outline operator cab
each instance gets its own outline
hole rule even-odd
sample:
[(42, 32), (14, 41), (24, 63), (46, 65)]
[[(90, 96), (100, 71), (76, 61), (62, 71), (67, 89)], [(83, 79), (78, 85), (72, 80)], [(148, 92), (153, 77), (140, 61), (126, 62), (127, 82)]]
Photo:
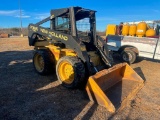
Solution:
[[(56, 18), (51, 19), (51, 25), (50, 23), (51, 29), (57, 30), (55, 31), (60, 31), (64, 33), (69, 34), (73, 36), (77, 37), (83, 41), (90, 41), (89, 38), (89, 36), (91, 40), (93, 33), (94, 31), (95, 33), (95, 11), (81, 8), (82, 7), (70, 7), (72, 8), (68, 8), (65, 13), (61, 14), (60, 15), (55, 17)], [(51, 10), (51, 17), (56, 13), (59, 11), (53, 10)]]
[[(72, 7), (70, 8), (58, 10), (51, 10), (51, 17), (58, 13), (61, 13), (58, 11), (66, 11), (61, 14), (57, 16), (52, 19), (51, 20), (50, 28), (54, 30), (59, 31), (63, 33), (71, 35), (77, 39), (84, 42), (85, 44), (93, 44), (95, 37), (96, 28), (95, 19), (95, 12), (97, 12), (92, 10), (86, 9), (84, 9), (80, 7)], [(88, 45), (91, 46), (86, 49), (92, 48), (92, 45)]]

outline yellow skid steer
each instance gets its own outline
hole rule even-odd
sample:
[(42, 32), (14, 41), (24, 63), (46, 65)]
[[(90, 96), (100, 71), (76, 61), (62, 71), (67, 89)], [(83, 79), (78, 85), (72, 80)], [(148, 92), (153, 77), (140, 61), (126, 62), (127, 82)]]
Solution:
[[(39, 74), (44, 75), (55, 69), (57, 76), (59, 82), (64, 86), (68, 88), (75, 88), (80, 87), (86, 85), (86, 90), (91, 101), (95, 101), (99, 104), (107, 108), (110, 112), (114, 112), (126, 103), (129, 99), (133, 97), (143, 85), (143, 81), (128, 64), (124, 63), (113, 66), (113, 61), (112, 56), (109, 52), (106, 41), (102, 38), (96, 34), (96, 20), (95, 15), (96, 11), (82, 8), (83, 7), (71, 7), (67, 8), (57, 9), (51, 10), (51, 15), (47, 18), (35, 24), (29, 24), (28, 29), (28, 33), (29, 45), (34, 47), (35, 52), (33, 58), (33, 64), (35, 69)], [(44, 27), (46, 22), (50, 22), (50, 26)]]

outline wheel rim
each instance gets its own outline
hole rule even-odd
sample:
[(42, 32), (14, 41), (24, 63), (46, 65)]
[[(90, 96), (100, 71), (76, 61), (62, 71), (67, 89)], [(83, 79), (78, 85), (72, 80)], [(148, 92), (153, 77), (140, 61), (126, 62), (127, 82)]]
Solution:
[(34, 63), (35, 67), (38, 72), (42, 72), (44, 69), (44, 60), (42, 56), (38, 54), (36, 55), (35, 55), (34, 59)]
[(123, 56), (123, 60), (127, 61), (131, 61), (132, 59), (132, 55), (129, 53), (125, 53)]
[(74, 71), (72, 66), (69, 62), (65, 61), (62, 61), (59, 65), (58, 70), (59, 76), (62, 82), (64, 82), (68, 84), (71, 84), (74, 80)]

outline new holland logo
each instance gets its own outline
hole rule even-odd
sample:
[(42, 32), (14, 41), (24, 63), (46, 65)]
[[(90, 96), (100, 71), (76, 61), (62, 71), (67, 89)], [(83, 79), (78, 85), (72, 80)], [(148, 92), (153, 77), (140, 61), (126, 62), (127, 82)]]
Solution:
[(49, 32), (50, 35), (57, 38), (67, 41), (68, 39), (68, 37), (64, 35), (56, 33), (57, 32)]
[(37, 27), (30, 25), (30, 29), (34, 31), (35, 32), (39, 31), (38, 30), (38, 27)]

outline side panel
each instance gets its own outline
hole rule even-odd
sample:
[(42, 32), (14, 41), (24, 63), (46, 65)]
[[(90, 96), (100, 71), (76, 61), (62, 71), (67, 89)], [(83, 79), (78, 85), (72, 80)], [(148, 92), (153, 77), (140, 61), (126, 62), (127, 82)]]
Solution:
[(108, 35), (107, 38), (108, 43), (107, 41), (108, 47), (108, 49), (114, 51), (118, 51), (121, 46), (121, 42), (123, 38), (123, 36), (112, 35)]
[[(109, 35), (108, 40), (109, 49), (116, 51), (118, 51), (118, 50), (121, 46), (128, 45), (133, 46), (137, 48), (139, 52), (139, 56), (147, 57), (149, 58), (153, 58), (155, 49), (156, 48), (156, 44), (158, 39), (156, 38), (148, 38), (144, 37), (140, 38), (139, 37), (123, 36), (110, 36)], [(157, 53), (159, 52), (157, 47)], [(158, 46), (159, 48), (159, 45)]]
[(30, 24), (28, 28), (29, 32), (29, 36), (28, 34), (29, 40), (29, 44), (32, 46), (34, 46), (36, 41), (37, 40), (33, 39), (33, 35), (35, 34), (39, 34), (49, 38), (52, 40), (47, 41), (51, 44), (54, 43), (52, 44), (59, 42), (64, 43), (66, 46), (66, 48), (74, 50), (77, 54), (84, 62), (89, 61), (85, 46), (82, 42), (79, 42), (81, 41), (77, 39), (72, 37), (71, 35), (66, 34), (56, 31), (49, 29), (47, 29), (43, 27), (38, 26), (34, 24)]
[[(48, 45), (46, 46), (36, 46), (35, 49), (49, 49), (54, 56), (54, 59), (56, 63), (57, 63), (60, 58), (64, 56), (77, 56), (77, 55), (73, 50), (69, 49), (62, 49), (59, 47), (52, 45)], [(41, 45), (37, 43), (39, 42), (34, 43), (37, 45), (39, 45)]]

